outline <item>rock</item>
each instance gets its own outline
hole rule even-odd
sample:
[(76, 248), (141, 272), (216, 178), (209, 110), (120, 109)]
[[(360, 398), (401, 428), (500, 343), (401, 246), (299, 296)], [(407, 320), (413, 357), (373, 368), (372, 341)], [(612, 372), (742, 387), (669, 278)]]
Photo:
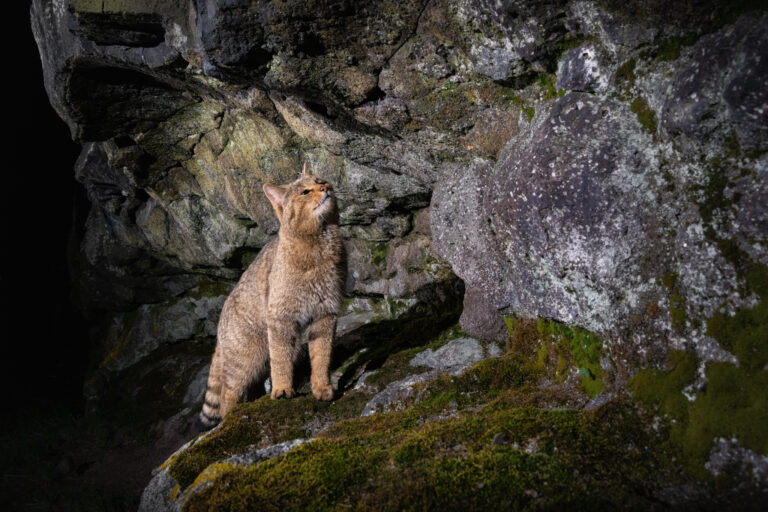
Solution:
[[(404, 379), (392, 382), (370, 400), (366, 404), (361, 414), (363, 416), (369, 416), (373, 414), (404, 409), (406, 401), (412, 397), (414, 393), (413, 389), (414, 385), (432, 380), (440, 373), (439, 370), (431, 370), (431, 371), (410, 376)], [(456, 372), (461, 374), (461, 369), (456, 368)]]
[(471, 288), (466, 290), (464, 296), (462, 313), (459, 321), (463, 331), (472, 336), (480, 339), (487, 340), (503, 341), (507, 339), (509, 335), (508, 328), (504, 321), (502, 314), (487, 301), (485, 294)]
[(598, 51), (593, 45), (586, 45), (571, 49), (562, 56), (557, 73), (557, 87), (573, 91), (588, 92), (598, 92), (607, 88), (610, 76), (601, 64), (598, 55)]
[(676, 75), (672, 91), (667, 96), (661, 116), (661, 122), (664, 129), (673, 134), (679, 133), (703, 141), (709, 140), (713, 131), (726, 124), (730, 125), (738, 138), (740, 146), (749, 151), (765, 151), (766, 130), (768, 115), (764, 107), (767, 100), (764, 88), (755, 86), (768, 78), (768, 64), (758, 57), (768, 46), (768, 39), (758, 27), (766, 19), (764, 14), (753, 19), (745, 15), (731, 28), (704, 37), (691, 48), (690, 53), (683, 57), (683, 69)]
[[(427, 349), (421, 352), (408, 362), (413, 367), (426, 366), (434, 369), (423, 373), (413, 375), (390, 383), (366, 403), (361, 415), (368, 416), (377, 413), (404, 409), (408, 400), (414, 396), (414, 385), (432, 380), (441, 373), (454, 376), (459, 375), (474, 363), (490, 357), (498, 357), (502, 352), (495, 344), (489, 344), (485, 349), (477, 340), (470, 338), (457, 338), (437, 350)], [(418, 395), (414, 398), (418, 401)]]
[(426, 366), (435, 369), (444, 369), (456, 366), (466, 367), (487, 357), (492, 357), (497, 356), (501, 353), (496, 345), (490, 345), (487, 355), (479, 342), (472, 338), (457, 338), (436, 350), (427, 349), (417, 354), (409, 363), (412, 366)]

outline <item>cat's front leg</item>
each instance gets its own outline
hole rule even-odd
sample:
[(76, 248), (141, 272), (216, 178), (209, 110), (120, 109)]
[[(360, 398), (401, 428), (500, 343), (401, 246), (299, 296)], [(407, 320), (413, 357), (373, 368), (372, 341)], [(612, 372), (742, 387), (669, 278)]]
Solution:
[(328, 315), (317, 320), (308, 327), (307, 334), (311, 364), (311, 384), (313, 396), (319, 400), (332, 400), (334, 392), (330, 382), (330, 367), (332, 347), (336, 324), (336, 315)]
[(273, 399), (293, 397), (295, 393), (293, 387), (293, 366), (297, 351), (295, 340), (296, 326), (291, 322), (271, 320), (268, 327), (268, 341), (272, 383), (271, 398)]

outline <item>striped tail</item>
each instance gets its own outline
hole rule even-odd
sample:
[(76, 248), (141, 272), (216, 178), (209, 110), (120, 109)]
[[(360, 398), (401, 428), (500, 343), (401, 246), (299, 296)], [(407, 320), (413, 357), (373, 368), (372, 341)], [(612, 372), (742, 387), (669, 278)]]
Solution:
[(218, 424), (221, 420), (220, 405), (222, 389), (222, 367), (218, 350), (216, 350), (212, 359), (203, 406), (199, 418), (201, 423), (204, 428), (209, 429)]

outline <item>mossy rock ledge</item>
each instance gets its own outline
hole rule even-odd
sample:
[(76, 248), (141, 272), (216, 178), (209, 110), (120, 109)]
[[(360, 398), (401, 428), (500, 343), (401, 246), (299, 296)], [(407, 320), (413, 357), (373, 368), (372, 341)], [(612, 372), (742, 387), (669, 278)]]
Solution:
[[(521, 510), (621, 510), (715, 509), (727, 504), (757, 510), (767, 491), (768, 457), (764, 456), (768, 439), (762, 422), (768, 410), (764, 394), (766, 371), (709, 365), (711, 387), (690, 402), (684, 393), (696, 368), (695, 354), (677, 351), (670, 358), (671, 371), (643, 371), (630, 381), (630, 393), (603, 390), (600, 370), (589, 369), (590, 351), (600, 351), (601, 340), (592, 333), (544, 320), (535, 322), (510, 319), (511, 335), (505, 348), (493, 343), (481, 343), (452, 328), (425, 346), (392, 351), (378, 369), (360, 372), (353, 367), (371, 356), (367, 350), (354, 355), (341, 373), (352, 373), (343, 394), (333, 402), (321, 404), (305, 393), (290, 401), (271, 401), (268, 396), (237, 406), (216, 429), (201, 435), (172, 455), (158, 470), (143, 494), (139, 510), (340, 510), (508, 509)], [(738, 404), (724, 402), (729, 379), (741, 384)], [(725, 455), (735, 449), (752, 455), (748, 462)]]

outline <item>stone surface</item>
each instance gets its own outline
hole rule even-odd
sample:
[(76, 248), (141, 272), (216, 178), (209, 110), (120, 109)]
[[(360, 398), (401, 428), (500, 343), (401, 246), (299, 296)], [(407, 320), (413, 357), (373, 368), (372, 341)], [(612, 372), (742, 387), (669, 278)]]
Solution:
[(470, 288), (465, 290), (462, 313), (459, 321), (463, 331), (470, 335), (483, 340), (492, 340), (503, 341), (507, 339), (509, 335), (508, 329), (501, 312), (492, 306), (488, 301), (484, 293), (475, 289)]
[(456, 376), (462, 373), (473, 364), (484, 359), (501, 355), (501, 351), (497, 345), (491, 343), (485, 347), (476, 340), (471, 338), (456, 338), (436, 350), (428, 349), (420, 352), (408, 362), (411, 367), (429, 367), (433, 370), (412, 375), (400, 380), (393, 381), (375, 395), (366, 403), (361, 415), (366, 416), (383, 412), (401, 410), (405, 408), (409, 400), (414, 399), (418, 401), (419, 395), (414, 396), (414, 386), (430, 381), (441, 374)]
[(421, 352), (408, 362), (412, 366), (426, 366), (435, 369), (444, 369), (455, 366), (459, 366), (466, 367), (487, 357), (492, 357), (500, 355), (500, 351), (496, 345), (490, 345), (486, 351), (478, 341), (472, 338), (457, 338), (436, 350), (428, 349)]

